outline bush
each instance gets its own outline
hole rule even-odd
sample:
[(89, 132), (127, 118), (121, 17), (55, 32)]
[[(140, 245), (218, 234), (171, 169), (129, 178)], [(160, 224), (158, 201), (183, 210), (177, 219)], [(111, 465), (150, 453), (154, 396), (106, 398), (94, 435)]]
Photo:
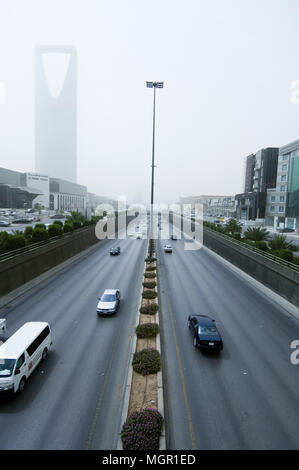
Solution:
[(48, 229), (49, 236), (52, 237), (58, 236), (63, 234), (63, 231), (62, 226), (58, 225), (55, 223), (53, 224), (51, 224)]
[(158, 324), (154, 323), (143, 323), (145, 324), (141, 324), (136, 327), (136, 334), (138, 338), (155, 338), (159, 331), (159, 327)]
[(74, 229), (73, 224), (69, 222), (65, 222), (63, 228), (63, 232), (66, 233), (72, 232)]
[(156, 287), (156, 282), (152, 281), (153, 282), (146, 281), (142, 283), (144, 284), (143, 285), (145, 288), (152, 289)]
[(241, 234), (239, 233), (234, 233), (233, 238), (237, 240), (241, 240)]
[(63, 224), (61, 220), (54, 220), (53, 224), (59, 225), (59, 226), (63, 227)]
[(148, 408), (140, 411), (136, 411), (129, 415), (122, 428), (121, 435), (123, 450), (144, 451), (155, 451), (159, 450), (159, 443), (163, 425), (163, 416), (155, 409)]
[[(49, 234), (46, 228), (38, 227), (35, 226), (35, 227), (32, 234), (32, 241), (34, 242), (38, 242), (42, 241), (50, 239), (49, 238)], [(40, 224), (38, 225), (42, 225), (44, 224)]]
[(156, 266), (148, 266), (146, 269), (146, 271), (150, 272), (148, 271), (152, 271), (156, 270)]
[(268, 249), (267, 243), (264, 241), (256, 241), (254, 244), (255, 247), (263, 251), (267, 251)]
[(24, 235), (25, 239), (30, 239), (32, 237), (33, 231), (33, 227), (29, 226), (27, 226), (24, 231)]
[(38, 228), (43, 229), (47, 230), (46, 229), (46, 228), (45, 224), (37, 223), (39, 224), (35, 224), (34, 229)]
[(14, 250), (25, 247), (25, 239), (23, 235), (19, 234), (9, 234), (7, 237), (5, 245), (5, 249), (9, 251)]
[(146, 375), (153, 374), (157, 373), (161, 368), (161, 364), (160, 353), (156, 349), (152, 348), (148, 348), (134, 353), (132, 364), (134, 371), (144, 376)]
[(157, 292), (155, 291), (148, 290), (144, 290), (142, 294), (142, 297), (146, 299), (153, 299), (157, 297)]
[(150, 262), (155, 262), (157, 259), (154, 257), (148, 257), (144, 260), (147, 262), (152, 263)]
[(156, 277), (156, 273), (154, 272), (145, 272), (144, 275), (144, 277), (150, 279), (150, 278), (154, 278)]
[(159, 307), (157, 303), (153, 303), (146, 306), (142, 306), (139, 311), (141, 312), (139, 313), (152, 315), (156, 314), (159, 309)]
[(79, 228), (81, 228), (82, 225), (80, 221), (76, 220), (73, 220), (73, 226), (75, 230)]
[(294, 256), (292, 251), (287, 249), (283, 249), (278, 251), (277, 256), (287, 261), (293, 261), (293, 258)]

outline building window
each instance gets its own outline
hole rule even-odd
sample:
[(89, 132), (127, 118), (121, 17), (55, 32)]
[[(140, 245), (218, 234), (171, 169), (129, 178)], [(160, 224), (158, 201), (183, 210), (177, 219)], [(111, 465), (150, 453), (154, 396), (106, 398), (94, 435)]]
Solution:
[(283, 164), (282, 167), (282, 171), (286, 171), (287, 169), (287, 164)]
[(282, 175), (281, 177), (281, 181), (286, 181), (286, 175)]
[(279, 212), (284, 212), (284, 206), (279, 206)]
[(280, 187), (280, 191), (283, 192), (285, 191), (285, 186), (283, 185), (281, 186)]
[(285, 201), (285, 197), (284, 196), (280, 196), (280, 202), (284, 202)]
[(282, 156), (282, 160), (284, 161), (288, 160), (289, 155), (287, 154)]
[(270, 206), (270, 211), (273, 212), (275, 211), (275, 206)]
[(275, 196), (271, 196), (271, 202), (275, 202)]

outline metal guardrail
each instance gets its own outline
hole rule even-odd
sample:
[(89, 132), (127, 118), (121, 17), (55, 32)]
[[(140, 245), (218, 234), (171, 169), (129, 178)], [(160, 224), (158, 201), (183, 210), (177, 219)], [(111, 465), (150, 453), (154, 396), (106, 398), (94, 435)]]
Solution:
[(297, 265), (291, 262), (284, 260), (283, 259), (264, 251), (252, 246), (246, 244), (242, 242), (232, 238), (227, 235), (212, 229), (204, 225), (204, 230), (207, 230), (220, 236), (226, 239), (232, 243), (236, 245), (240, 246), (261, 255), (266, 258), (267, 258), (296, 272), (299, 272), (299, 265)]
[(6, 252), (2, 254), (0, 254), (0, 262), (14, 257), (26, 253), (28, 253), (42, 246), (51, 244), (52, 243), (63, 238), (66, 238), (73, 235), (75, 233), (86, 231), (91, 226), (89, 225), (90, 226), (81, 227), (77, 229), (76, 229), (72, 232), (68, 232), (58, 236), (52, 237), (47, 240), (42, 241), (35, 243), (28, 244), (27, 246), (15, 250), (11, 250)]

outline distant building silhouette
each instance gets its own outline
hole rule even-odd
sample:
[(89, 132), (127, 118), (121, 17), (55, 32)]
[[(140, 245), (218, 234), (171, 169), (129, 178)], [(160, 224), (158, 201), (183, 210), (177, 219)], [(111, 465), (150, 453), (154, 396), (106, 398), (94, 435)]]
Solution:
[[(77, 179), (77, 135), (76, 70), (76, 49), (72, 46), (36, 46), (36, 57), (35, 107), (35, 171), (76, 183)], [(68, 67), (55, 67), (55, 74), (61, 73), (58, 89), (52, 86), (47, 68), (48, 62), (53, 66), (53, 59), (59, 58), (59, 53), (62, 58), (64, 53), (67, 60), (63, 63)]]

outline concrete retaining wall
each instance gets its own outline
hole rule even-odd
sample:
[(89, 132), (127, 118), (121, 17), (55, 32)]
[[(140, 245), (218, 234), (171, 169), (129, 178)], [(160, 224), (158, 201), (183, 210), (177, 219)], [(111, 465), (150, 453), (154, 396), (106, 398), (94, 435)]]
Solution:
[(299, 307), (299, 273), (292, 270), (270, 259), (268, 259), (258, 253), (249, 250), (226, 239), (220, 235), (210, 230), (204, 229), (203, 236), (203, 241), (204, 245), (226, 259), (230, 262), (238, 267), (254, 278), (268, 287), (295, 305)]
[[(0, 297), (6, 294), (61, 263), (73, 256), (97, 243), (102, 242), (95, 236), (95, 225), (93, 225), (66, 235), (60, 239), (53, 241), (29, 251), (18, 255), (13, 256), (0, 262)], [(128, 224), (133, 217), (127, 217)], [(116, 221), (116, 233), (117, 231), (117, 219)]]

